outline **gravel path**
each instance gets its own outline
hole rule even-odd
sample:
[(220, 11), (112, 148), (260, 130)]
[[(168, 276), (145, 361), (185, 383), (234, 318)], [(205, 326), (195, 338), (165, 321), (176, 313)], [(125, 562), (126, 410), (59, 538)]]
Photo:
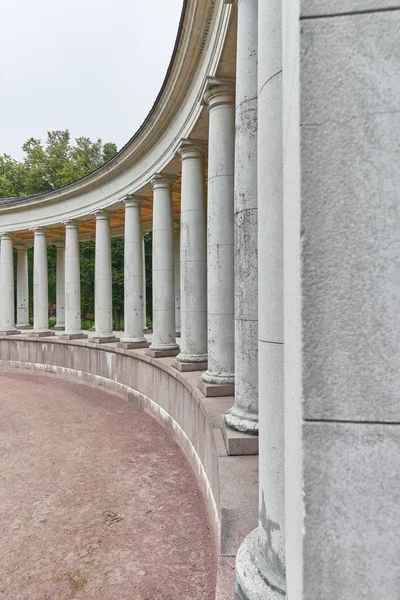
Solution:
[(215, 557), (203, 501), (190, 467), (176, 444), (153, 419), (127, 402), (99, 389), (72, 383), (45, 375), (0, 371), (0, 599), (9, 600), (210, 600), (214, 597), (215, 575)]

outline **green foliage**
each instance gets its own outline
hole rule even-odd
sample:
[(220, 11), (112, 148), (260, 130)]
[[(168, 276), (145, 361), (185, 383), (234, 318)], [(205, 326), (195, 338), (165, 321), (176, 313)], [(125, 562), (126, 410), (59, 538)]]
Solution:
[(87, 313), (94, 314), (94, 291), (95, 293), (94, 285), (95, 263), (95, 241), (89, 241), (80, 243), (80, 258), (81, 280), (81, 299), (82, 317), (85, 321)]
[(30, 138), (23, 144), (24, 158), (20, 163), (6, 154), (0, 155), (0, 198), (4, 198), (37, 194), (51, 191), (83, 177), (109, 160), (117, 153), (117, 146), (113, 143), (103, 144), (101, 138), (94, 142), (86, 137), (75, 138), (75, 145), (71, 144), (70, 134), (68, 130), (48, 131), (45, 146), (40, 139)]

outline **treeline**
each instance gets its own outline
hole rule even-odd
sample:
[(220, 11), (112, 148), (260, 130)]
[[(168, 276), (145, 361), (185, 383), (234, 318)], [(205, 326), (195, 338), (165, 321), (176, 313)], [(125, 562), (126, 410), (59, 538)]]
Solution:
[[(0, 155), (0, 198), (27, 196), (48, 192), (79, 179), (99, 167), (113, 157), (117, 152), (117, 145), (111, 142), (103, 144), (101, 139), (94, 141), (86, 137), (78, 137), (72, 144), (69, 131), (48, 131), (45, 145), (40, 139), (29, 138), (22, 147), (24, 154), (22, 161), (17, 161), (7, 154)], [(81, 281), (81, 307), (83, 321), (89, 313), (94, 314), (94, 292), (95, 246), (93, 241), (80, 243)], [(124, 291), (124, 241), (122, 237), (112, 238), (113, 304), (115, 326), (118, 330), (123, 315)], [(52, 313), (56, 302), (56, 247), (48, 245), (49, 286), (49, 312)], [(151, 233), (145, 237), (147, 296), (147, 313), (151, 320)], [(33, 249), (28, 249), (28, 259), (30, 294), (30, 312), (32, 318), (33, 294)]]

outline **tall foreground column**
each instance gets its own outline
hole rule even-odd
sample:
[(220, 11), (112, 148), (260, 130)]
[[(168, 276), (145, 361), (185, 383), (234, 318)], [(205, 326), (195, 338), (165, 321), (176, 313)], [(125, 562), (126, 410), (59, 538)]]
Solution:
[(153, 188), (153, 253), (152, 257), (153, 265), (153, 341), (147, 353), (152, 356), (157, 357), (170, 355), (175, 356), (179, 350), (175, 337), (175, 296), (173, 234), (172, 209), (172, 185), (176, 181), (175, 177), (162, 174), (156, 174), (151, 181)]
[(174, 275), (175, 283), (175, 323), (176, 331), (179, 332), (181, 331), (181, 296), (180, 273), (180, 244), (181, 228), (179, 222), (174, 221), (173, 225), (174, 237), (174, 261), (175, 271)]
[(33, 276), (34, 323), (34, 327), (31, 335), (40, 336), (45, 336), (54, 335), (54, 332), (49, 332), (48, 319), (48, 270), (47, 241), (46, 230), (41, 228), (34, 229), (34, 253)]
[(206, 214), (204, 168), (204, 147), (185, 139), (178, 150), (182, 160), (181, 210), (181, 334), (180, 345), (181, 351), (176, 360), (175, 366), (181, 370), (204, 370), (207, 366), (207, 285)]
[(400, 13), (394, 2), (312, 4), (301, 2), (302, 20), (298, 2), (283, 2), (284, 25), (283, 84), (285, 271), (285, 431), (287, 582), (289, 600), (397, 599), (399, 595), (400, 517), (400, 268), (399, 264), (400, 110), (400, 49), (399, 45)]
[(258, 39), (258, 210), (259, 340), (259, 527), (246, 538), (239, 550), (236, 563), (236, 579), (239, 596), (246, 600), (283, 599), (286, 587), (285, 559), (284, 420), (283, 305), (283, 207), (282, 174), (282, 53), (281, 0), (259, 0)]
[(235, 238), (234, 254), (235, 258), (235, 403), (225, 416), (226, 423), (232, 428), (247, 433), (258, 434), (258, 311), (257, 218), (257, 53), (258, 0), (241, 0), (238, 4), (238, 24), (237, 35), (235, 115), (235, 218), (234, 226)]
[(143, 335), (143, 268), (142, 245), (141, 222), (140, 206), (145, 197), (131, 195), (124, 200), (125, 208), (124, 262), (124, 335), (119, 346), (125, 348), (135, 348), (146, 347), (149, 345)]
[(100, 211), (95, 213), (96, 219), (96, 235), (95, 258), (95, 332), (94, 341), (99, 343), (113, 341), (116, 339), (112, 330), (112, 277), (111, 254), (110, 221), (110, 214), (106, 211)]
[(66, 226), (65, 261), (65, 337), (72, 339), (85, 337), (81, 330), (81, 299), (80, 276), (80, 261), (79, 238), (79, 222), (75, 221), (67, 221)]
[(55, 242), (56, 250), (56, 324), (54, 328), (56, 330), (65, 330), (65, 246), (64, 242)]
[(27, 247), (23, 245), (16, 245), (17, 253), (17, 284), (16, 288), (17, 300), (16, 304), (17, 308), (17, 323), (16, 327), (20, 329), (25, 329), (30, 328), (29, 321), (29, 292), (28, 269), (28, 262)]
[[(202, 380), (207, 384), (228, 384), (224, 389), (225, 394), (233, 391), (234, 375), (234, 207), (234, 97), (232, 83), (209, 77), (204, 97), (209, 111), (208, 193), (208, 352), (208, 370), (202, 374)], [(203, 391), (207, 392), (203, 385)]]
[(14, 288), (14, 275), (13, 246), (11, 234), (5, 233), (1, 235), (0, 262), (0, 328), (2, 332), (11, 333), (17, 333), (15, 326)]

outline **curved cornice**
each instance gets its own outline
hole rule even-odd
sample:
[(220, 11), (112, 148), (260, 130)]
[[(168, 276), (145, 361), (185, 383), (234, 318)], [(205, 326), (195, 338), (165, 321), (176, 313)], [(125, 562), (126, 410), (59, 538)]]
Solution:
[[(200, 115), (202, 109), (200, 102), (201, 91), (206, 77), (215, 74), (229, 23), (230, 7), (216, 0), (186, 0), (181, 19), (173, 56), (161, 90), (151, 111), (138, 131), (116, 156), (100, 168), (77, 181), (48, 193), (29, 197), (0, 200), (0, 216), (1, 228), (9, 225), (11, 231), (21, 230), (34, 220), (43, 225), (60, 222), (60, 212), (67, 218), (76, 218), (92, 212), (94, 208), (103, 208), (117, 202), (121, 195), (138, 191), (149, 181), (153, 173), (161, 171), (174, 157), (177, 145), (182, 137), (188, 137)], [(53, 204), (51, 211), (49, 215), (48, 204)], [(72, 199), (81, 200), (78, 204)], [(15, 218), (9, 218), (12, 212)]]

